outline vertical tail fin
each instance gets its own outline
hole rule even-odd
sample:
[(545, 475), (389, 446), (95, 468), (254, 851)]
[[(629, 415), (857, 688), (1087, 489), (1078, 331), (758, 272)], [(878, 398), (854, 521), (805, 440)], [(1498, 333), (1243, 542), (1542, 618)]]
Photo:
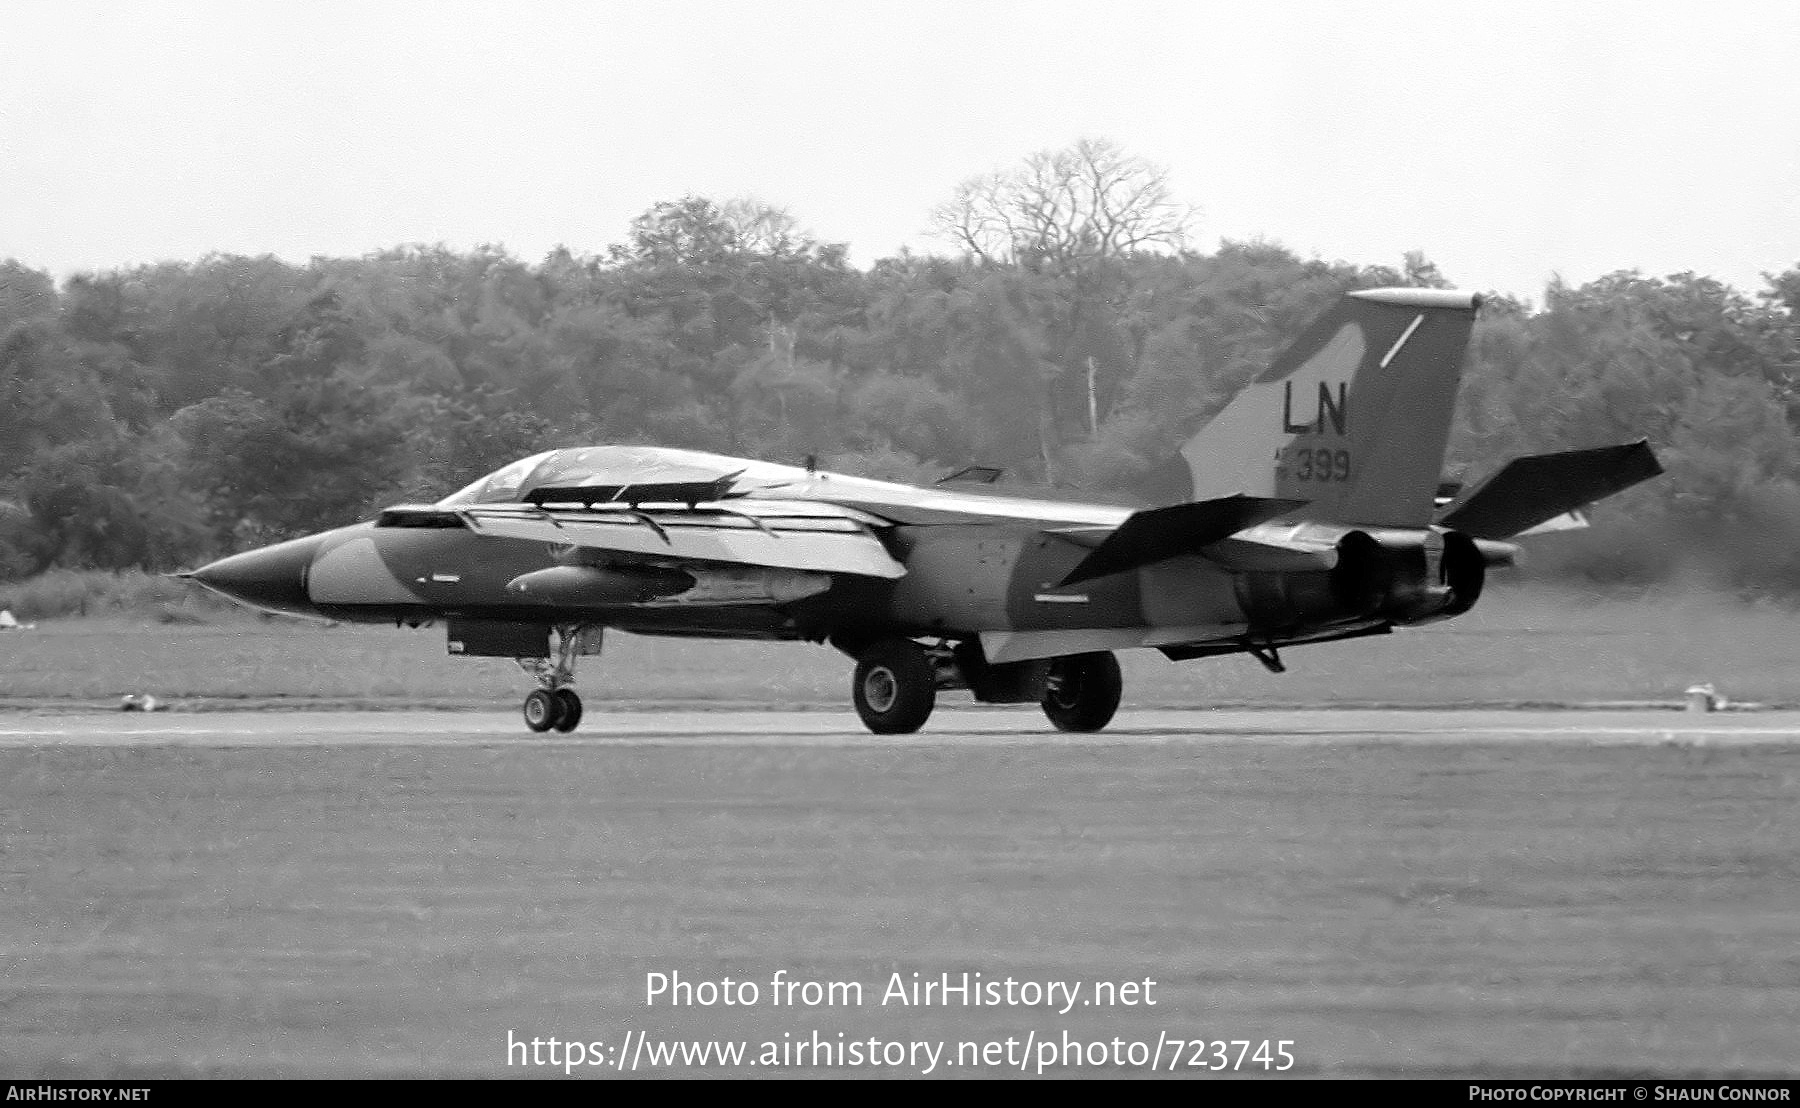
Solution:
[(1191, 483), (1190, 500), (1207, 500), (1236, 494), (1307, 501), (1295, 515), (1306, 519), (1421, 528), (1431, 520), (1465, 354), (1480, 296), (1469, 292), (1414, 288), (1389, 288), (1349, 292), (1180, 449)]

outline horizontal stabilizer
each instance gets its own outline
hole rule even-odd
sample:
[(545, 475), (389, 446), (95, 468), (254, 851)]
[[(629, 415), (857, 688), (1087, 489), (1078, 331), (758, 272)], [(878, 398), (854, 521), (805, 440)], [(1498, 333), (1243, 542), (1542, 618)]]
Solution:
[(1645, 439), (1634, 443), (1516, 458), (1442, 514), (1438, 524), (1478, 538), (1507, 539), (1664, 472)]
[(1059, 587), (1142, 567), (1185, 554), (1191, 554), (1247, 528), (1303, 506), (1307, 501), (1234, 495), (1226, 497), (1135, 512), (1066, 576)]

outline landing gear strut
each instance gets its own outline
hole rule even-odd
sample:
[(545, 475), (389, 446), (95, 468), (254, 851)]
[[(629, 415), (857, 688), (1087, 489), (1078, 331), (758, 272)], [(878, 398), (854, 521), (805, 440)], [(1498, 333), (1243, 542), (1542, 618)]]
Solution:
[(582, 701), (572, 688), (576, 658), (583, 654), (600, 654), (604, 628), (590, 625), (564, 625), (556, 628), (557, 644), (553, 658), (518, 658), (518, 663), (540, 686), (525, 698), (522, 715), (528, 728), (539, 733), (555, 730), (564, 733), (573, 731), (579, 724), (583, 711)]

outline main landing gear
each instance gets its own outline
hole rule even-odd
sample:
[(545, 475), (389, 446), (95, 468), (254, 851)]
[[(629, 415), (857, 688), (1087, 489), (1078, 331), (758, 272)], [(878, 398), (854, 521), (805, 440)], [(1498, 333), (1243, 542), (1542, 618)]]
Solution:
[(1122, 675), (1116, 657), (1110, 652), (1103, 651), (1052, 658), (1041, 705), (1045, 714), (1057, 729), (1067, 732), (1097, 732), (1107, 725), (1115, 713), (1122, 697)]
[(1123, 688), (1120, 667), (1113, 653), (1101, 651), (992, 666), (981, 658), (978, 646), (927, 648), (909, 639), (891, 638), (877, 641), (856, 652), (857, 663), (852, 684), (854, 707), (867, 728), (875, 734), (904, 734), (918, 731), (931, 716), (939, 689), (971, 688), (980, 702), (1012, 703), (1037, 701), (1054, 727), (1064, 732), (1096, 732), (1108, 725), (1120, 703)]
[(925, 723), (934, 708), (938, 683), (937, 667), (924, 648), (909, 639), (884, 639), (873, 644), (859, 654), (853, 681), (853, 702), (867, 729), (876, 734), (901, 734), (915, 732)]
[(582, 701), (573, 689), (575, 661), (581, 654), (600, 654), (604, 629), (597, 626), (571, 625), (556, 628), (557, 644), (553, 658), (518, 658), (518, 664), (539, 683), (539, 687), (527, 696), (523, 705), (523, 717), (528, 728), (534, 732), (573, 732), (581, 720), (583, 711)]

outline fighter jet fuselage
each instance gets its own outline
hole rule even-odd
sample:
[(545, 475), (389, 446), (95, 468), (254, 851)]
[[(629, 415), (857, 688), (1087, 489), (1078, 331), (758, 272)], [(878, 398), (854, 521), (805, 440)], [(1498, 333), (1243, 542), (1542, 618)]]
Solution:
[(1371, 636), (1464, 613), (1478, 601), (1488, 568), (1511, 563), (1514, 535), (1661, 471), (1643, 442), (1517, 460), (1450, 505), (1435, 500), (1463, 356), (1479, 297), (1437, 290), (1393, 289), (1349, 293), (1174, 455), (1144, 474), (1140, 504), (1071, 503), (956, 485), (920, 487), (755, 460), (656, 447), (608, 446), (550, 451), (513, 463), (434, 504), (394, 506), (374, 520), (223, 559), (191, 574), (206, 586), (262, 608), (352, 622), (444, 623), (452, 654), (516, 658), (539, 682), (524, 711), (533, 730), (574, 727), (582, 708), (571, 688), (576, 657), (597, 653), (604, 629), (663, 635), (805, 640), (832, 644), (857, 660), (852, 699), (873, 731), (913, 731), (927, 720), (939, 689), (966, 688), (984, 702), (1040, 702), (1056, 726), (1075, 731), (1104, 727), (1120, 700), (1116, 649), (1157, 648), (1174, 661), (1243, 652), (1280, 671), (1282, 647)]

